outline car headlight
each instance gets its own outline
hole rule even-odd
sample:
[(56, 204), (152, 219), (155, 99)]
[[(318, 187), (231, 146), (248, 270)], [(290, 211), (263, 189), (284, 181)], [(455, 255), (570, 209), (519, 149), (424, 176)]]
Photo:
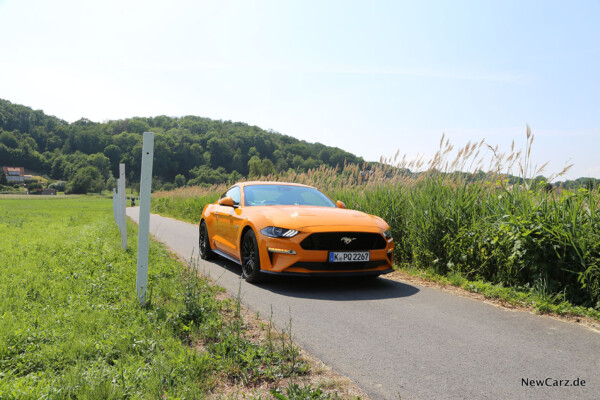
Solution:
[(384, 237), (388, 240), (392, 238), (391, 232), (389, 229), (383, 232)]
[(273, 226), (269, 226), (261, 230), (261, 233), (266, 236), (276, 238), (289, 238), (293, 237), (299, 233), (298, 231), (294, 230), (277, 227)]

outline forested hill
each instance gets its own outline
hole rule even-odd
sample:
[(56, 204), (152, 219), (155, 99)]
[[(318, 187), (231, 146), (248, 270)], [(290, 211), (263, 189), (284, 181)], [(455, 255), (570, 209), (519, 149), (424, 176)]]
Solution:
[(219, 121), (195, 116), (175, 117), (160, 116), (149, 118), (134, 118), (98, 123), (84, 119), (70, 123), (36, 110), (0, 99), (0, 165), (21, 166), (47, 175), (53, 179), (70, 181), (78, 171), (85, 170), (94, 175), (97, 180), (101, 177), (105, 182), (118, 174), (118, 163), (127, 164), (128, 181), (137, 181), (140, 169), (142, 132), (155, 131), (154, 175), (163, 182), (174, 182), (176, 175), (182, 175), (189, 184), (221, 182), (238, 179), (249, 174), (264, 174), (291, 168), (305, 170), (324, 164), (332, 166), (341, 165), (346, 161), (352, 163), (364, 162), (361, 158), (340, 149), (316, 143), (309, 143), (284, 135), (239, 122)]

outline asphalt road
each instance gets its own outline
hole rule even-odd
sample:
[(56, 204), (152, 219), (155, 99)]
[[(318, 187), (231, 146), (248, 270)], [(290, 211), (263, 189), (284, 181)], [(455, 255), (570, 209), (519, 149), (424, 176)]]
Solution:
[[(222, 259), (212, 262), (198, 260), (198, 226), (152, 214), (150, 224), (150, 233), (180, 256), (195, 263), (199, 269), (236, 297), (240, 289), (243, 303), (266, 319), (272, 313), (272, 320), (279, 329), (285, 328), (291, 321), (294, 340), (307, 351), (357, 383), (374, 399), (427, 399), (600, 399), (600, 334), (585, 327), (525, 312), (505, 310), (492, 305), (433, 289), (380, 278), (373, 281), (269, 277), (262, 283), (253, 285), (241, 280), (238, 265)], [(139, 208), (127, 208), (127, 215), (137, 221)], [(533, 380), (562, 386), (525, 386)], [(571, 384), (577, 379), (585, 381), (585, 386), (564, 386), (567, 379)]]

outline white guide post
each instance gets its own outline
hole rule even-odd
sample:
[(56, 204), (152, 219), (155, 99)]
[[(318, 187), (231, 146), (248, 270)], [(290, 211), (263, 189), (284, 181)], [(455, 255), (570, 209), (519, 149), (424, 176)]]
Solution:
[(119, 232), (121, 231), (120, 214), (120, 178), (117, 178), (116, 198), (115, 201), (115, 221), (117, 224), (119, 228)]
[(113, 193), (112, 197), (113, 201), (113, 217), (116, 223), (117, 221), (117, 199), (116, 190), (117, 189), (113, 188)]
[(136, 283), (137, 295), (141, 305), (146, 304), (146, 298), (148, 275), (149, 241), (149, 230), (150, 212), (151, 192), (153, 157), (154, 137), (153, 132), (144, 132), (143, 137), (143, 143), (141, 169), (140, 188), (139, 217), (138, 242), (137, 271)]
[(121, 232), (122, 240), (122, 246), (125, 251), (127, 248), (127, 241), (126, 218), (126, 205), (125, 170), (125, 164), (120, 163), (119, 166), (120, 173), (119, 184), (119, 224)]

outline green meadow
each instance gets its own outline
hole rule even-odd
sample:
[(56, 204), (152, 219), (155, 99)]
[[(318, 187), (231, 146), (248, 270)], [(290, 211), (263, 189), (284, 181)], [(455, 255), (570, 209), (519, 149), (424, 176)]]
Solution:
[[(122, 250), (118, 229), (112, 218), (112, 201), (100, 198), (79, 197), (48, 199), (0, 199), (0, 399), (45, 398), (53, 399), (202, 398), (223, 384), (249, 386), (307, 373), (308, 365), (298, 359), (298, 350), (288, 341), (258, 344), (244, 338), (244, 325), (239, 312), (239, 302), (215, 300), (218, 289), (199, 277), (171, 256), (163, 246), (150, 241), (149, 303), (143, 308), (135, 300), (135, 287), (137, 226), (128, 224), (129, 248)], [(291, 385), (286, 389), (305, 391), (310, 398), (332, 398), (312, 390)]]

